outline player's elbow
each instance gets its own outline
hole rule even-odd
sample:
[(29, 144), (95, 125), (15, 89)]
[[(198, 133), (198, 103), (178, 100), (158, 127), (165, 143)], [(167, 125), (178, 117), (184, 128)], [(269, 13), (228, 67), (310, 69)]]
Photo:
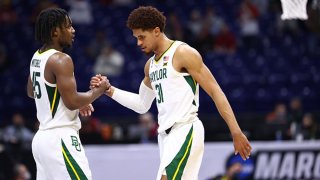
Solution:
[(149, 112), (147, 111), (151, 108), (144, 105), (140, 104), (142, 105), (140, 105), (136, 108), (135, 109), (134, 111), (140, 114), (145, 114), (143, 113)]
[(65, 106), (71, 111), (73, 111), (79, 109), (79, 108), (76, 104), (72, 103), (65, 103)]
[(27, 89), (27, 93), (28, 97), (33, 98), (34, 98), (34, 94), (28, 90)]
[(144, 113), (148, 112), (149, 109), (145, 108), (143, 109), (139, 109), (135, 111), (140, 114), (146, 114)]
[(79, 108), (76, 103), (73, 102), (75, 101), (67, 100), (63, 100), (63, 102), (66, 108), (67, 108), (72, 111), (78, 109), (79, 109)]
[(65, 94), (61, 96), (62, 98), (62, 100), (66, 108), (67, 108), (71, 111), (76, 110), (89, 103), (87, 103), (87, 102), (83, 100), (84, 99), (80, 97), (79, 94), (75, 93), (77, 94), (71, 94), (65, 95)]
[(77, 107), (73, 106), (68, 106), (70, 107), (66, 107), (71, 111), (73, 111), (79, 109)]
[(27, 88), (27, 93), (28, 97), (33, 98), (34, 98), (34, 94), (32, 90), (29, 88)]
[(34, 98), (33, 94), (29, 94), (28, 92), (27, 96), (28, 94), (28, 97), (32, 98), (33, 100)]

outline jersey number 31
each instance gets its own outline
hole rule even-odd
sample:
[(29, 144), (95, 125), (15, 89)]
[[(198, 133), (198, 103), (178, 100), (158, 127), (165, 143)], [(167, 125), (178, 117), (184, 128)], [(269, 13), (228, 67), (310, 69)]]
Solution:
[(160, 82), (159, 84), (156, 84), (155, 87), (158, 92), (158, 96), (157, 101), (158, 103), (162, 103), (164, 101), (162, 89)]

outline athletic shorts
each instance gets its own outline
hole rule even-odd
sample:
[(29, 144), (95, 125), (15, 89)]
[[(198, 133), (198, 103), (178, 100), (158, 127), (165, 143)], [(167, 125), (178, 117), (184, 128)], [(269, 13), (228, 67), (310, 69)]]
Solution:
[(38, 130), (33, 139), (32, 144), (32, 152), (36, 163), (37, 171), (36, 179), (41, 180), (66, 180), (70, 179), (75, 180), (92, 180), (91, 171), (82, 145), (77, 131), (69, 127), (63, 127), (61, 128), (57, 128), (45, 130)]
[(190, 123), (182, 123), (176, 124), (171, 128), (170, 132), (158, 134), (158, 139), (160, 151), (160, 165), (157, 177), (157, 180), (160, 180), (162, 175), (166, 175), (168, 180), (197, 180), (199, 171), (201, 165), (204, 149), (204, 128), (202, 123), (199, 119), (197, 119)]

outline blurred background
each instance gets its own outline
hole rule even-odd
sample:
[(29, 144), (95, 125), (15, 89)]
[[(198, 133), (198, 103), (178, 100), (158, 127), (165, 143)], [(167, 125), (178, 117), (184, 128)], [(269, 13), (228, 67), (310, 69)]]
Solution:
[[(166, 33), (169, 38), (183, 41), (196, 48), (201, 54), (204, 62), (212, 72), (228, 98), (242, 129), (251, 141), (264, 141), (268, 142), (289, 141), (296, 142), (311, 141), (319, 144), (320, 132), (320, 23), (320, 11), (315, 0), (308, 0), (307, 10), (309, 19), (305, 21), (297, 20), (281, 20), (282, 9), (280, 0), (205, 0), (201, 1), (189, 0), (154, 0), (150, 1), (138, 0), (66, 0), (0, 0), (0, 169), (0, 179), (10, 179), (22, 173), (35, 177), (35, 166), (31, 152), (31, 142), (38, 125), (34, 100), (27, 97), (26, 88), (30, 61), (33, 54), (40, 46), (34, 39), (34, 25), (36, 17), (42, 9), (50, 7), (61, 7), (68, 11), (77, 35), (73, 47), (68, 51), (74, 62), (78, 91), (88, 91), (90, 77), (98, 73), (106, 75), (114, 86), (130, 91), (137, 92), (144, 75), (143, 68), (148, 57), (141, 53), (131, 32), (126, 26), (126, 20), (131, 10), (141, 5), (151, 5), (157, 7), (167, 18)], [(147, 114), (140, 115), (123, 107), (108, 97), (101, 97), (93, 103), (95, 111), (91, 117), (82, 118), (81, 140), (84, 145), (134, 144), (157, 143), (157, 113), (155, 103)], [(199, 115), (204, 124), (206, 142), (232, 141), (227, 126), (221, 118), (209, 96), (201, 89)]]

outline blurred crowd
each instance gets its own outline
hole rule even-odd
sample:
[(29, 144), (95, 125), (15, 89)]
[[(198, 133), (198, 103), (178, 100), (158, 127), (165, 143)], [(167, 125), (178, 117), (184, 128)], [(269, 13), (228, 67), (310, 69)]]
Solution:
[[(0, 81), (3, 87), (0, 91), (0, 111), (5, 117), (17, 109), (25, 112), (32, 119), (35, 113), (34, 103), (25, 96), (25, 86), (29, 71), (28, 66), (32, 55), (39, 46), (34, 40), (34, 23), (36, 15), (45, 8), (58, 6), (67, 9), (72, 19), (76, 34), (73, 48), (67, 51), (74, 60), (76, 78), (79, 90), (87, 90), (90, 77), (98, 73), (108, 76), (112, 84), (131, 91), (136, 91), (143, 76), (143, 68), (147, 57), (139, 51), (132, 33), (126, 26), (126, 18), (131, 10), (140, 5), (153, 5), (160, 9), (167, 16), (167, 23), (165, 31), (169, 38), (184, 41), (199, 50), (205, 63), (212, 72), (226, 94), (232, 106), (236, 113), (261, 112), (270, 111), (275, 103), (279, 101), (289, 102), (292, 98), (297, 96), (301, 98), (307, 110), (316, 111), (320, 109), (318, 93), (320, 89), (319, 61), (320, 51), (319, 40), (320, 28), (319, 7), (315, 8), (310, 4), (315, 0), (310, 0), (307, 7), (309, 16), (308, 21), (294, 20), (288, 20), (284, 21), (280, 19), (282, 13), (280, 0), (245, 0), (205, 1), (197, 2), (193, 0), (183, 1), (165, 1), (101, 0), (97, 1), (83, 0), (34, 0), (30, 1), (10, 0), (2, 0), (0, 4)], [(101, 98), (95, 104), (99, 116), (133, 116), (133, 112), (120, 110), (116, 103)], [(207, 113), (212, 113), (210, 96), (200, 96), (200, 111)], [(105, 107), (110, 110), (107, 114), (102, 111)], [(154, 107), (151, 112), (156, 112)]]
[[(280, 0), (227, 0), (201, 1), (189, 0), (185, 1), (103, 0), (94, 1), (90, 0), (33, 0), (29, 1), (15, 0), (0, 0), (0, 82), (3, 86), (0, 90), (0, 156), (6, 163), (0, 163), (0, 178), (7, 177), (14, 179), (28, 179), (35, 171), (31, 151), (31, 141), (38, 126), (34, 102), (26, 96), (25, 88), (29, 71), (30, 58), (39, 46), (34, 40), (34, 27), (35, 18), (42, 9), (59, 6), (68, 10), (76, 31), (74, 47), (68, 52), (75, 62), (75, 75), (79, 90), (87, 90), (91, 76), (98, 74), (107, 75), (112, 84), (131, 91), (136, 91), (143, 76), (143, 66), (147, 58), (136, 47), (136, 43), (131, 33), (126, 27), (126, 18), (131, 10), (140, 5), (153, 5), (163, 11), (167, 18), (166, 34), (171, 38), (184, 41), (199, 50), (205, 63), (211, 70), (227, 96), (237, 116), (240, 125), (252, 140), (293, 140), (298, 141), (320, 139), (320, 95), (320, 27), (319, 8), (311, 6), (312, 0), (309, 0), (307, 9), (310, 19), (306, 21), (294, 20), (281, 21), (280, 17), (282, 12)], [(147, 114), (139, 115), (122, 107), (110, 99), (103, 97), (94, 102), (95, 111), (92, 117), (81, 117), (82, 122), (81, 137), (83, 144), (127, 143), (152, 143), (157, 141), (157, 120), (155, 106)], [(225, 125), (212, 105), (212, 100), (201, 91), (199, 115), (205, 125), (207, 141), (231, 140)]]

